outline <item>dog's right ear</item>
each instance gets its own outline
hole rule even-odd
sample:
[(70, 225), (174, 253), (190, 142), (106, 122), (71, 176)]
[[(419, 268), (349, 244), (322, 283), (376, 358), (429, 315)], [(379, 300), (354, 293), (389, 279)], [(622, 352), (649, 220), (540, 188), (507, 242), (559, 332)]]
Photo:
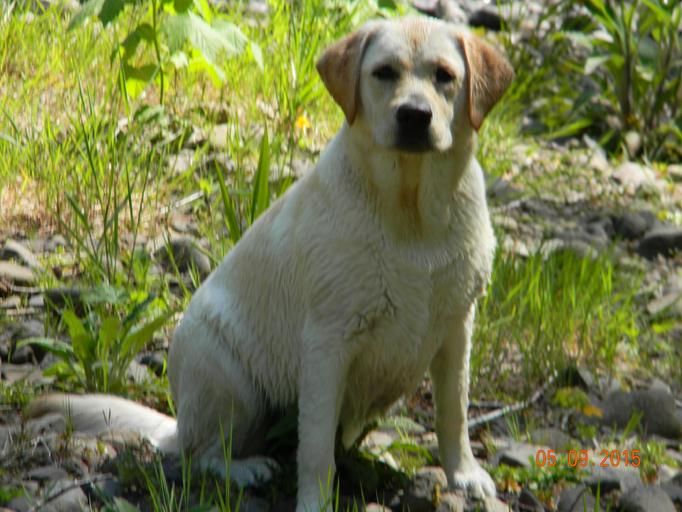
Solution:
[(326, 49), (317, 62), (316, 67), (326, 87), (335, 101), (342, 109), (349, 125), (353, 123), (359, 106), (359, 90), (360, 68), (363, 55), (372, 35), (375, 31), (372, 23), (366, 25), (359, 30), (345, 37)]

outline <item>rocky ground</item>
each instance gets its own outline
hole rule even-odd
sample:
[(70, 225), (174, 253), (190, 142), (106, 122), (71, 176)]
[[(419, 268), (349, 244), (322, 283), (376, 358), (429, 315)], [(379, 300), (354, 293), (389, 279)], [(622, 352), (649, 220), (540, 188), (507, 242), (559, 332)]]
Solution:
[[(369, 510), (456, 511), (463, 510), (568, 511), (601, 510), (665, 512), (682, 509), (682, 375), (660, 371), (640, 371), (623, 363), (616, 378), (606, 379), (578, 366), (552, 377), (524, 401), (513, 404), (476, 401), (470, 406), (471, 430), (475, 455), (492, 471), (498, 484), (498, 498), (479, 502), (447, 490), (444, 472), (439, 468), (429, 380), (413, 395), (403, 401), (364, 439), (363, 453), (340, 454), (341, 504), (360, 498), (360, 485)], [(88, 290), (80, 286), (77, 251), (61, 233), (51, 231), (29, 236), (17, 222), (0, 226), (0, 511), (136, 510), (163, 509), (165, 485), (176, 484), (175, 498), (188, 509), (201, 510), (203, 488), (195, 484), (178, 499), (185, 475), (178, 460), (160, 459), (147, 445), (131, 436), (116, 432), (97, 440), (72, 434), (63, 418), (48, 416), (37, 420), (24, 418), (21, 411), (28, 399), (53, 387), (55, 378), (43, 374), (56, 360), (37, 343), (18, 346), (21, 340), (52, 335), (49, 317), (66, 304), (81, 309)], [(538, 252), (571, 251), (588, 258), (603, 254), (644, 274), (638, 307), (650, 318), (666, 321), (665, 345), (677, 347), (671, 357), (679, 357), (682, 338), (682, 166), (672, 164), (665, 169), (628, 161), (612, 162), (594, 142), (587, 138), (559, 143), (517, 142), (508, 151), (509, 173), (489, 180), (488, 193), (501, 253), (523, 258)], [(190, 268), (205, 278), (212, 266), (201, 239), (192, 205), (202, 194), (173, 198), (171, 211), (159, 216), (171, 243), (150, 232), (136, 241), (152, 263), (152, 272), (174, 285), (191, 287)], [(219, 142), (226, 125), (216, 125), (211, 133), (199, 133), (167, 162), (169, 173), (182, 173), (208, 165), (221, 165), (227, 175), (234, 166)], [(414, 5), (423, 12), (497, 31), (503, 18), (497, 6), (474, 1), (415, 0)], [(252, 511), (293, 509), (292, 467), (286, 463), (273, 484), (224, 499)], [(150, 348), (138, 356), (129, 369), (130, 380), (140, 388), (158, 388), (168, 339), (162, 335)], [(565, 386), (581, 390), (587, 401), (578, 407), (557, 403), (556, 393)], [(308, 167), (308, 160), (295, 160), (290, 171), (295, 177)], [(252, 9), (260, 15), (268, 11), (266, 2), (251, 1)], [(163, 405), (154, 391), (140, 397), (155, 406)], [(207, 487), (226, 493), (224, 484), (209, 479)], [(543, 6), (528, 2), (524, 12), (530, 16)], [(205, 143), (212, 147), (208, 153), (195, 151)], [(632, 414), (640, 416), (636, 429), (631, 423)], [(148, 489), (157, 489), (156, 504)], [(44, 282), (60, 282), (59, 286), (43, 286)], [(671, 354), (660, 353), (662, 363)]]

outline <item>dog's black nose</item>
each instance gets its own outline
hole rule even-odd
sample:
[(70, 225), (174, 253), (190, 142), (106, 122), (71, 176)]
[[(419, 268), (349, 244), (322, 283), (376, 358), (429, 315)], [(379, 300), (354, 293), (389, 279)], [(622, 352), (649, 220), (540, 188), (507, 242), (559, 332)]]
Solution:
[(397, 111), (397, 121), (400, 126), (416, 132), (420, 130), (423, 130), (429, 126), (432, 118), (432, 112), (430, 106), (424, 102), (410, 102), (400, 106)]
[(418, 152), (427, 151), (431, 149), (429, 129), (433, 115), (430, 105), (425, 100), (411, 99), (398, 107), (396, 114), (397, 128), (397, 138), (396, 145), (399, 149), (412, 152)]

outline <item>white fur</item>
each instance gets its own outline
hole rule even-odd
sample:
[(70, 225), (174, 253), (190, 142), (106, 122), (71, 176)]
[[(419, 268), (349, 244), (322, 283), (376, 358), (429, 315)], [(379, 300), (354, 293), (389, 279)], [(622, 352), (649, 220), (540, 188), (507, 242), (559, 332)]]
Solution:
[[(410, 21), (373, 23), (372, 30), (378, 34), (366, 49), (360, 74), (360, 107), (352, 125), (345, 124), (321, 155), (315, 170), (304, 176), (264, 213), (198, 290), (175, 333), (169, 353), (169, 378), (178, 416), (176, 432), (175, 420), (114, 397), (69, 398), (76, 423), (97, 431), (96, 416), (110, 407), (114, 425), (140, 431), (162, 449), (181, 449), (199, 458), (203, 467), (224, 469), (223, 434), (230, 434), (234, 460), (242, 484), (269, 475), (269, 461), (257, 457), (264, 418), (268, 408), (299, 404), (298, 511), (322, 507), (324, 485), (334, 472), (335, 434), (340, 423), (343, 445), (352, 445), (368, 420), (381, 413), (400, 396), (414, 389), (428, 369), (432, 373), (438, 417), (436, 424), (443, 465), (450, 484), (478, 495), (495, 495), (494, 483), (472, 456), (467, 432), (468, 376), (475, 303), (490, 277), (495, 241), (488, 214), (482, 170), (474, 158), (475, 134), (466, 115), (465, 65), (462, 50), (451, 37), (451, 27), (438, 21)], [(392, 147), (393, 111), (407, 96), (422, 93), (433, 109), (432, 152), (403, 153)], [(372, 75), (373, 64), (396, 53), (409, 65), (398, 84), (380, 84)], [(433, 58), (445, 59), (457, 73), (451, 88), (442, 91), (429, 82), (429, 65)], [(44, 398), (41, 407), (46, 408), (60, 400)]]

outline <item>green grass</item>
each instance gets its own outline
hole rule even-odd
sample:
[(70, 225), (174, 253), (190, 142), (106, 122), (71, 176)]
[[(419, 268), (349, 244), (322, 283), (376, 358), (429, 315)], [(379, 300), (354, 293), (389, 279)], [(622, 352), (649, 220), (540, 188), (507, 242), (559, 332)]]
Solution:
[(494, 267), (492, 283), (486, 297), (480, 302), (476, 324), (475, 343), (476, 348), (472, 353), (472, 375), (475, 384), (488, 393), (512, 392), (504, 386), (512, 375), (523, 375), (526, 389), (517, 390), (525, 392), (542, 382), (559, 370), (577, 364), (608, 373), (612, 372), (621, 347), (635, 347), (639, 327), (634, 300), (637, 289), (638, 278), (621, 273), (608, 255), (592, 258), (581, 258), (569, 251), (558, 251), (546, 257), (540, 252), (525, 259), (498, 252)]

